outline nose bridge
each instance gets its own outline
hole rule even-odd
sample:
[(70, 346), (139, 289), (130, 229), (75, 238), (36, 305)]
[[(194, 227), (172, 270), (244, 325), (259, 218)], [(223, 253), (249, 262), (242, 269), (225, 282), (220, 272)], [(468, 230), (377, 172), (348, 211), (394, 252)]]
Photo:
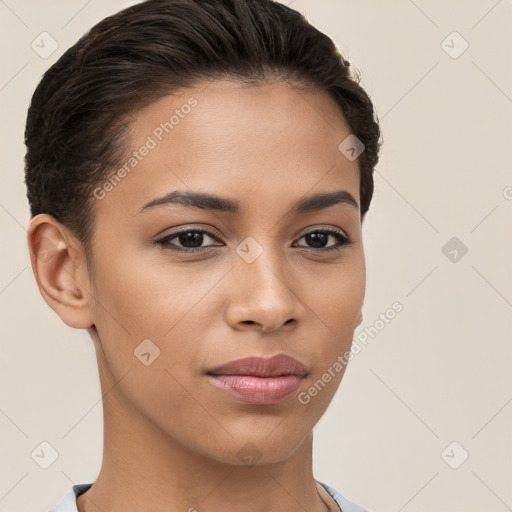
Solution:
[(284, 258), (271, 235), (264, 235), (247, 236), (236, 248), (237, 257), (234, 266), (236, 279), (244, 283), (254, 291), (268, 290), (268, 296), (278, 293), (281, 294), (285, 289), (289, 291), (287, 284), (288, 275), (287, 266)]
[(263, 235), (247, 236), (237, 247), (235, 260), (233, 264), (233, 277), (235, 281), (235, 292), (230, 299), (230, 321), (235, 324), (248, 321), (258, 323), (266, 330), (273, 330), (288, 321), (297, 317), (297, 298), (291, 288), (291, 274), (290, 269), (271, 235)]

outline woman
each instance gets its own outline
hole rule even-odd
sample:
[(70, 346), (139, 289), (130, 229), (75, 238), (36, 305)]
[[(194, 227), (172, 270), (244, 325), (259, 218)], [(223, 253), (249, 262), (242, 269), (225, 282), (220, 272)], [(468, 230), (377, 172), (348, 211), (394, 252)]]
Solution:
[(102, 466), (94, 483), (75, 484), (51, 512), (134, 511), (336, 511), (364, 511), (330, 486), (314, 479), (312, 468), (312, 431), (331, 401), (345, 372), (355, 328), (361, 323), (366, 282), (361, 226), (373, 193), (372, 173), (378, 159), (380, 133), (371, 101), (332, 42), (294, 10), (269, 0), (147, 0), (103, 20), (89, 31), (48, 70), (35, 91), (28, 114), (26, 132), (26, 181), (32, 217), (27, 235), (33, 271), (43, 298), (69, 327), (88, 330), (95, 347), (103, 397), (104, 441)]

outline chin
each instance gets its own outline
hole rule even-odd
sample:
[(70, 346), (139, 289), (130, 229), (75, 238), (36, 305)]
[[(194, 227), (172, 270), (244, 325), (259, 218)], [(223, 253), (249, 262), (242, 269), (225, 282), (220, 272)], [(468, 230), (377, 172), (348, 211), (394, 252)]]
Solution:
[(299, 438), (289, 434), (289, 424), (286, 430), (280, 426), (281, 432), (274, 432), (267, 430), (259, 434), (254, 432), (244, 436), (235, 436), (222, 446), (220, 450), (210, 450), (208, 456), (216, 461), (231, 465), (252, 467), (256, 465), (260, 466), (262, 465), (279, 463), (287, 459), (293, 455), (299, 447), (306, 436)]

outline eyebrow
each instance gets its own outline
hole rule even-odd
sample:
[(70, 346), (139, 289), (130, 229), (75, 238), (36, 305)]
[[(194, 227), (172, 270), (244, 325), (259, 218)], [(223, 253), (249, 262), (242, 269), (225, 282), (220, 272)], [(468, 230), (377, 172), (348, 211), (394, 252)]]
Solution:
[[(152, 208), (163, 205), (172, 204), (178, 204), (190, 207), (236, 214), (241, 212), (241, 206), (238, 201), (220, 197), (212, 194), (189, 191), (174, 191), (161, 197), (154, 199), (143, 206), (139, 209), (138, 213), (142, 213)], [(293, 215), (298, 215), (327, 208), (339, 204), (347, 204), (357, 209), (359, 208), (357, 201), (354, 198), (347, 190), (339, 190), (334, 192), (324, 193), (319, 193), (308, 197), (302, 198), (295, 202), (290, 209), (289, 213)]]

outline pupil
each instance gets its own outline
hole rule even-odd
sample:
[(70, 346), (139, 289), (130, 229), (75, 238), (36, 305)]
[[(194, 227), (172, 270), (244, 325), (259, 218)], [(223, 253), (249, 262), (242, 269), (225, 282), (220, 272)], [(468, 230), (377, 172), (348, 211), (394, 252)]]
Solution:
[[(184, 246), (191, 247), (200, 247), (202, 243), (203, 234), (202, 233), (194, 232), (186, 232), (188, 233), (183, 233), (179, 235), (180, 244), (181, 242)], [(192, 245), (187, 245), (188, 243), (192, 243)]]
[(323, 247), (327, 240), (328, 235), (324, 233), (310, 233), (305, 236), (308, 237), (308, 243), (311, 243), (313, 247)]

